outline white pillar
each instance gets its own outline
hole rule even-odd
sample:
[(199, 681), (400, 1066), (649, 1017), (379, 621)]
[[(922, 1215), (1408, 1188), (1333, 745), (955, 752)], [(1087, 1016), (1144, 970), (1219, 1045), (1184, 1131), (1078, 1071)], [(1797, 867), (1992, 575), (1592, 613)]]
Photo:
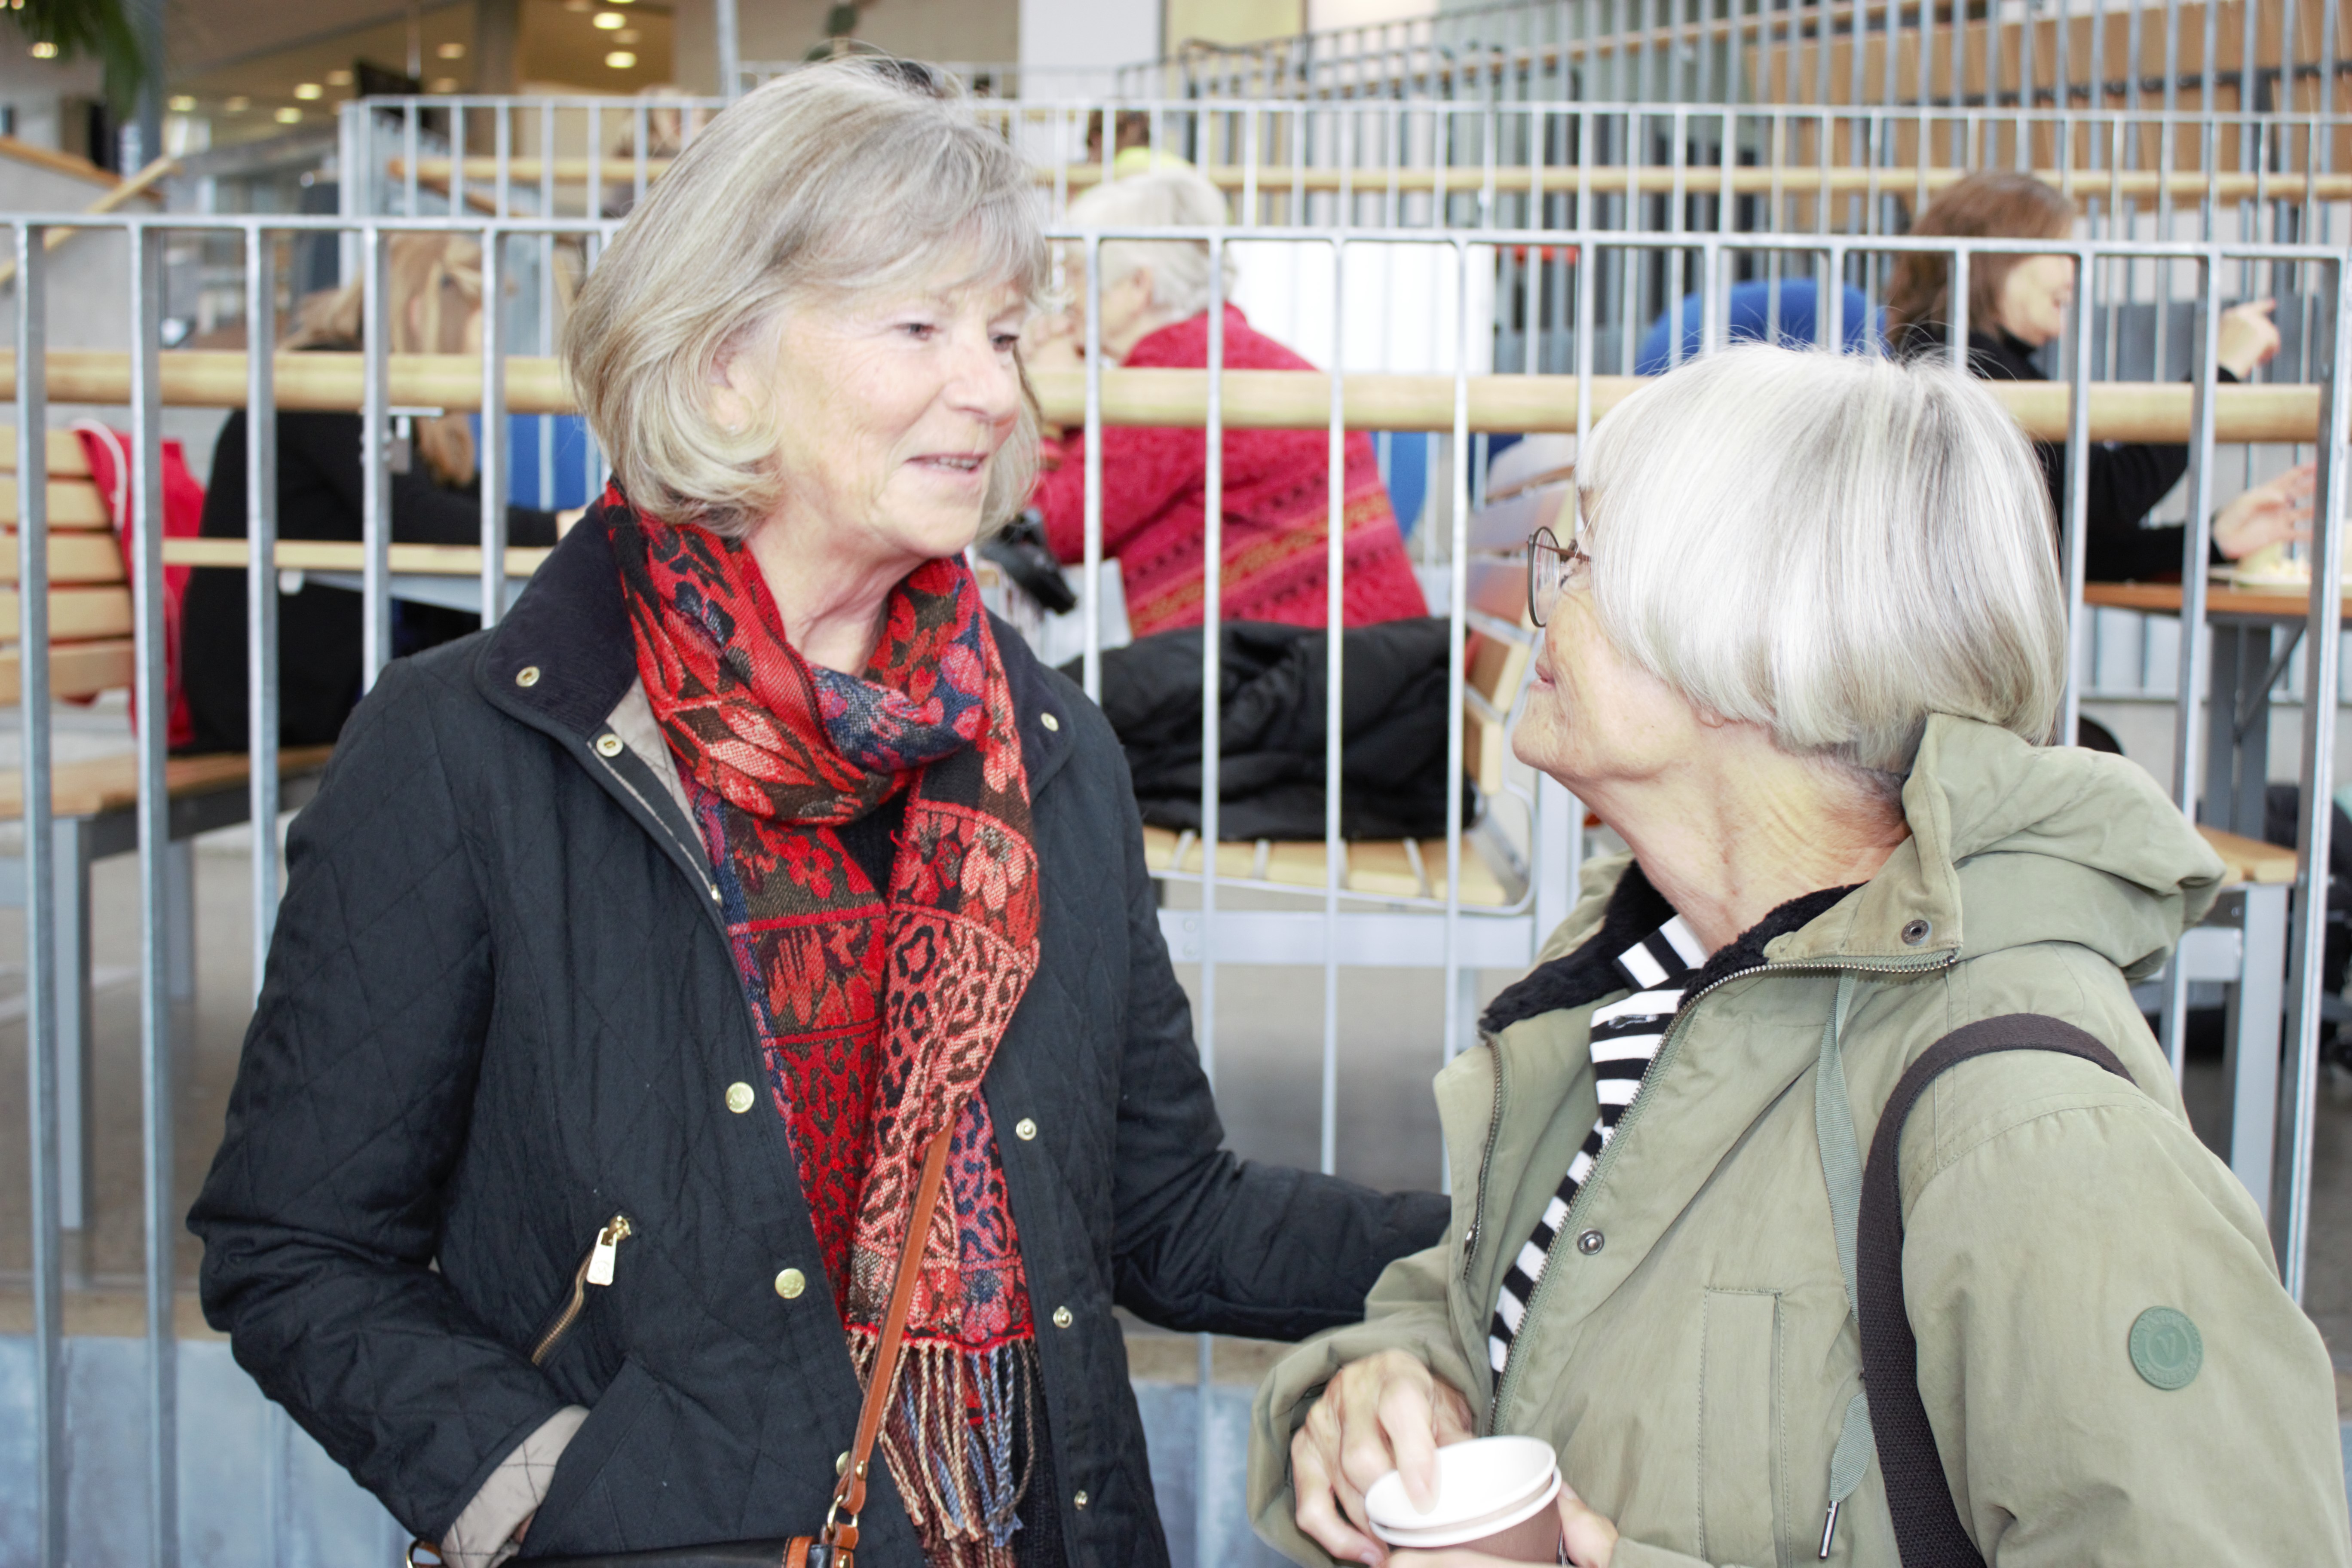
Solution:
[(1153, 60), (1160, 52), (1161, 7), (1159, 0), (1019, 0), (1019, 62), (1024, 70), (1021, 89), (1024, 99), (1046, 101), (1106, 95), (1113, 89), (1116, 68)]

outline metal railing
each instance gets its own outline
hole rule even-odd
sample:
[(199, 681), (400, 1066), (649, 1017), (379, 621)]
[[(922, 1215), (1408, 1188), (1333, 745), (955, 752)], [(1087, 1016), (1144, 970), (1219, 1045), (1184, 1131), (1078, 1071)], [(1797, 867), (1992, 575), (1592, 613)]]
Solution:
[[(142, 1140), (151, 1562), (178, 1560), (173, 1249), (183, 1209), (173, 1181), (174, 1063), (167, 998), (164, 571), (173, 564), (244, 570), (248, 605), (251, 821), (276, 820), (278, 652), (272, 626), (280, 567), (349, 571), (363, 596), (368, 679), (390, 658), (390, 603), (431, 577), (470, 579), (485, 624), (497, 620), (539, 555), (504, 548), (511, 414), (561, 415), (572, 405), (550, 363), (551, 292), (520, 288), (532, 260), (569, 247), (592, 267), (617, 218), (511, 211), (512, 180), (495, 187), (497, 213), (341, 218), (18, 216), (6, 220), (20, 274), (0, 393), (16, 400), (26, 932), (30, 1268), (44, 1567), (66, 1561), (60, 1076), (52, 824), (44, 431), (53, 402), (127, 407), (134, 453), (129, 572), (135, 595)], [(1266, 246), (1308, 282), (1286, 330), (1320, 332), (1328, 373), (1225, 371), (1217, 299), (1203, 372), (1108, 369), (1090, 339), (1085, 371), (1037, 378), (1047, 416), (1087, 436), (1085, 544), (1077, 563), (1087, 689), (1099, 691), (1103, 429), (1114, 424), (1177, 425), (1204, 433), (1206, 556), (1222, 560), (1223, 437), (1245, 426), (1329, 432), (1327, 630), (1340, 625), (1340, 437), (1373, 428), (1433, 437), (1444, 504), (1418, 531), (1448, 628), (1447, 821), (1465, 820), (1470, 639), (1531, 644), (1510, 593), (1522, 563), (1482, 511), (1481, 438), (1532, 429), (1581, 434), (1633, 384), (1610, 372), (1643, 297), (1624, 281), (1663, 259), (1700, 302), (1702, 352), (1726, 341), (1725, 293), (1746, 266), (1853, 284), (1874, 310), (1890, 256), (1927, 249), (1962, 267), (2016, 242), (1922, 240), (1870, 233), (1504, 222), (1489, 205), (1475, 229), (1355, 222), (1344, 185), (1321, 222), (1202, 230), (1055, 230), (1060, 245), (1090, 259), (1107, 239), (1194, 239), (1250, 272)], [(2191, 451), (2171, 790), (2193, 812), (2205, 772), (2205, 563), (2222, 468), (2248, 442), (2318, 454), (2321, 516), (2304, 625), (2309, 646), (2335, 647), (2341, 614), (2339, 517), (2351, 471), (2340, 387), (2352, 365), (2352, 300), (2341, 247), (2250, 238), (2093, 237), (2035, 246), (2078, 258), (2084, 279), (2054, 384), (2002, 389), (2030, 430), (2066, 445), (2074, 481), (2063, 519), (2074, 657), (2064, 714), (2070, 727), (2083, 689), (2084, 461), (2091, 442), (2114, 435), (2184, 441)], [(1475, 972), (1524, 968), (1567, 909), (1585, 841), (1581, 808), (1557, 783), (1521, 772), (1484, 809), (1527, 873), (1504, 902), (1482, 909), (1464, 897), (1482, 841), (1451, 830), (1425, 895), (1370, 895), (1346, 884), (1340, 820), (1342, 661), (1337, 635), (1328, 644), (1323, 885), (1306, 889), (1226, 872), (1213, 854), (1161, 873), (1197, 890), (1197, 908), (1163, 910), (1162, 926), (1181, 961), (1197, 965), (1201, 1055), (1214, 1071), (1219, 968), (1275, 962), (1321, 971), (1321, 1164), (1335, 1164), (1342, 1069), (1335, 1001), (1343, 968), (1416, 963), (1443, 975), (1445, 1016), (1431, 1066), (1466, 1045)], [(246, 319), (275, 322), (290, 301), (281, 256), (297, 237), (331, 239), (372, 286), (382, 283), (388, 237), (408, 230), (464, 233), (481, 241), (490, 313), (480, 357), (388, 354), (383, 289), (372, 287), (367, 346), (357, 355), (165, 353), (160, 346), (166, 247), (198, 237), (240, 256)], [(166, 541), (162, 529), (161, 414), (181, 405), (248, 408), (247, 471), (270, 474), (277, 410), (333, 407), (360, 415), (366, 510), (357, 546), (279, 540), (271, 487), (251, 487), (246, 540)], [(2292, 1035), (2280, 1251), (2291, 1289), (2304, 1282), (2336, 701), (2336, 661), (2313, 659), (2304, 721), (2299, 898), (2290, 934)], [(428, 550), (394, 542), (386, 446), (395, 408), (480, 413), (483, 530), (478, 548)], [(46, 230), (67, 225), (128, 249), (130, 347), (118, 353), (45, 351)], [(2266, 384), (2215, 389), (2213, 320), (2237, 280), (2252, 277), (2301, 302), (2308, 331)], [(2187, 279), (2186, 385), (2114, 374), (2126, 356), (2098, 327), (2119, 289), (2164, 268)], [(1352, 321), (1430, 310), (1430, 280), (1445, 281), (1444, 370), (1406, 373), (1359, 359)], [(1543, 256), (1541, 300), (1560, 323), (1559, 348), (1498, 353), (1499, 322), (1477, 303), (1520, 254)], [(1220, 574), (1204, 580), (1202, 841), (1220, 844)], [(276, 838), (254, 833), (251, 891), (257, 984), (277, 908)], [(1574, 180), (1579, 163), (1524, 210), (1585, 218), (1604, 209)], [(407, 192), (424, 189), (414, 117), (402, 128)], [(1843, 293), (1829, 289), (1825, 338), (1842, 342)], [(1097, 322), (1102, 268), (1087, 266), (1087, 321)], [(1504, 691), (1496, 716), (1516, 718), (1519, 693)]]
[(1589, 98), (1639, 101), (2053, 107), (2341, 111), (2347, 105), (2344, 14), (2336, 0), (2270, 0), (2261, 4), (2081, 0), (1968, 8), (1887, 0), (1511, 0), (1384, 23), (1321, 29), (1255, 45), (1188, 44), (1169, 58), (1121, 69), (1117, 92), (1126, 99), (1390, 98), (1510, 101)]

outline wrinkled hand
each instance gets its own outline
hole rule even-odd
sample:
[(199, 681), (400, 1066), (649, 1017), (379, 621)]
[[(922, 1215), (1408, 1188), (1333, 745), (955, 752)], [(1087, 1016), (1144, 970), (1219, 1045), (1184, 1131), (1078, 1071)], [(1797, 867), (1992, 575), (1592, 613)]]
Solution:
[(2269, 545), (2310, 538), (2316, 462), (2306, 462), (2260, 486), (2249, 489), (2230, 502), (2215, 518), (2212, 533), (2215, 545), (2231, 560), (2240, 560)]
[(1349, 1363), (1331, 1381), (1291, 1443), (1292, 1472), (1298, 1529), (1336, 1557), (1375, 1564), (1386, 1560), (1386, 1547), (1369, 1532), (1363, 1503), (1363, 1491), (1391, 1469), (1401, 1470), (1408, 1497), (1421, 1509), (1434, 1504), (1437, 1484), (1436, 1448), (1473, 1437), (1470, 1405), (1461, 1393), (1435, 1378), (1423, 1361), (1393, 1349)]
[(2267, 297), (2231, 308), (2221, 313), (2218, 329), (2218, 362), (2242, 381), (2274, 355), (2281, 346), (2281, 335), (2271, 317), (2276, 300)]
[[(1558, 1510), (1569, 1560), (1577, 1568), (1609, 1568), (1619, 1534), (1612, 1522), (1590, 1507), (1570, 1489), (1563, 1484), (1558, 1500)], [(1431, 1552), (1402, 1551), (1390, 1557), (1388, 1568), (1517, 1568), (1506, 1560), (1470, 1551), (1456, 1549)]]

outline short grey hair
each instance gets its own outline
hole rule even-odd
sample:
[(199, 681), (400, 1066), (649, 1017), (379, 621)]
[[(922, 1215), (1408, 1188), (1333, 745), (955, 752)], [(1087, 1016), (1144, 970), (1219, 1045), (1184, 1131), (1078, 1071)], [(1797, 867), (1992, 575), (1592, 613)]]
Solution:
[(2044, 472), (2017, 423), (1985, 387), (1944, 364), (1751, 345), (1707, 355), (1639, 390), (1596, 426), (1578, 475), (1599, 625), (1618, 650), (1714, 716), (1767, 726), (1782, 752), (1824, 757), (1890, 784), (1908, 772), (1930, 713), (1959, 714), (2004, 727), (2037, 744), (2050, 740), (2064, 668), (2065, 628)]
[[(1225, 196), (1203, 176), (1192, 169), (1164, 168), (1100, 184), (1069, 204), (1064, 226), (1097, 229), (1175, 226), (1218, 227), (1229, 222)], [(1099, 247), (1104, 288), (1118, 283), (1141, 266), (1151, 269), (1153, 306), (1186, 320), (1205, 310), (1212, 300), (1208, 243), (1197, 239), (1104, 240)], [(1223, 253), (1223, 299), (1231, 300), (1237, 273), (1230, 247)]]
[[(788, 305), (914, 284), (960, 266), (959, 283), (1012, 283), (1034, 305), (1048, 287), (1048, 258), (1029, 171), (1004, 139), (985, 130), (949, 79), (906, 61), (868, 58), (802, 68), (769, 82), (715, 116), (647, 193), (589, 277), (564, 331), (563, 358), (567, 377), (629, 500), (654, 515), (739, 536), (780, 501), (783, 488), (772, 434), (757, 419), (742, 428), (723, 424), (711, 407), (711, 373), (726, 354), (774, 330)], [(1002, 523), (1024, 505), (1034, 477), (1037, 442), (1034, 401), (1024, 395), (1015, 429), (992, 460), (983, 525)]]

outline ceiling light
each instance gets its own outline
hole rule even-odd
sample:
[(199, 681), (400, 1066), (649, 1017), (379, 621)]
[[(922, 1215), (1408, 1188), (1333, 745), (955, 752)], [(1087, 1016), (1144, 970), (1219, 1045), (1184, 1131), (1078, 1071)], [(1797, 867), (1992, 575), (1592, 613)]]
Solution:
[(436, 57), (445, 60), (455, 60), (464, 58), (467, 47), (461, 42), (451, 41), (440, 44), (436, 48)]
[(562, 0), (562, 7), (565, 11), (572, 13), (583, 13), (593, 9), (593, 0)]
[(53, 42), (45, 40), (34, 43), (29, 50), (32, 58), (42, 59), (53, 59), (58, 56), (58, 47)]
[(352, 70), (339, 68), (327, 73), (325, 79), (328, 85), (339, 87), (348, 87), (352, 85), (354, 79)]
[(613, 41), (624, 45), (635, 45), (641, 40), (641, 33), (639, 29), (632, 27), (625, 27), (614, 33)]
[(429, 84), (429, 89), (432, 93), (444, 95), (456, 93), (458, 89), (459, 84), (456, 78), (444, 77), (434, 79)]
[(235, 95), (226, 100), (224, 105), (226, 111), (231, 113), (242, 113), (250, 108), (250, 99), (242, 95)]
[(323, 89), (317, 83), (305, 82), (297, 85), (293, 90), (293, 96), (298, 100), (305, 101), (316, 100), (322, 97)]
[(632, 52), (625, 50), (617, 50), (607, 54), (604, 58), (604, 62), (608, 68), (625, 70), (634, 68), (637, 62), (637, 57)]
[(274, 118), (280, 124), (292, 124), (300, 122), (303, 118), (303, 111), (297, 107), (288, 106), (276, 110)]
[(174, 95), (169, 100), (168, 107), (174, 112), (185, 113), (193, 111), (196, 107), (196, 100), (194, 97), (186, 95)]
[(617, 29), (625, 25), (625, 19), (619, 12), (604, 11), (596, 15), (593, 20), (593, 25), (600, 29)]

